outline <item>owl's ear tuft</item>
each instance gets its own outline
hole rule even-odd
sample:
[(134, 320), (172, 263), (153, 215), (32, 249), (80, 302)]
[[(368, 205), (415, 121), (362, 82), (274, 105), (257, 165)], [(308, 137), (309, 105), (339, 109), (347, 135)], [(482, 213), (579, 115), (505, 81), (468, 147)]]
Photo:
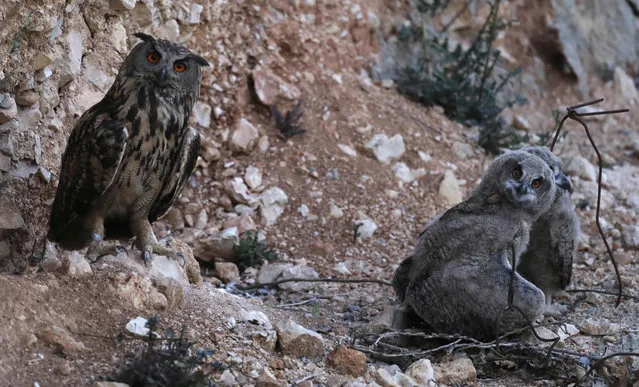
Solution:
[(186, 57), (189, 59), (195, 62), (201, 66), (210, 66), (208, 62), (202, 57), (198, 55), (191, 53)]
[(139, 32), (132, 34), (136, 37), (146, 42), (153, 43), (154, 43), (156, 39), (152, 36), (144, 33)]

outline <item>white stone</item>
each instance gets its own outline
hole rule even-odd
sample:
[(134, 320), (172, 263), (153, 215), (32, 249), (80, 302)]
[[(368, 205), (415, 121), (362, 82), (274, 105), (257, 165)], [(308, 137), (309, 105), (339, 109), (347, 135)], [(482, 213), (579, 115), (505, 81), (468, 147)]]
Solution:
[(238, 385), (236, 378), (229, 369), (226, 369), (222, 374), (219, 379), (219, 383), (223, 386), (234, 386)]
[(371, 219), (364, 218), (359, 220), (355, 221), (355, 225), (357, 226), (357, 239), (362, 240), (371, 238), (378, 227)]
[(439, 191), (439, 197), (444, 200), (450, 205), (456, 205), (462, 201), (462, 194), (461, 194), (459, 182), (452, 171), (449, 170), (445, 172), (444, 178), (440, 184)]
[(254, 125), (244, 118), (242, 118), (239, 123), (238, 127), (233, 133), (230, 140), (230, 148), (235, 152), (250, 153), (255, 146), (259, 137), (259, 133), (257, 129)]
[(589, 335), (597, 336), (612, 335), (617, 334), (621, 332), (621, 328), (620, 324), (611, 322), (610, 320), (593, 318), (591, 317), (579, 323), (579, 328), (582, 333)]
[(334, 270), (339, 273), (345, 275), (350, 275), (352, 274), (350, 270), (349, 270), (344, 262), (340, 262), (335, 265)]
[(213, 110), (214, 117), (217, 119), (219, 119), (222, 115), (224, 112), (224, 111), (220, 106), (216, 106)]
[(566, 339), (576, 335), (580, 332), (578, 328), (575, 325), (567, 323), (560, 326), (557, 331), (557, 335), (560, 337), (560, 341), (564, 341)]
[(637, 101), (639, 98), (639, 93), (638, 93), (633, 80), (622, 68), (621, 66), (616, 66), (614, 72), (614, 82), (616, 90), (620, 93), (623, 98), (633, 101)]
[(18, 112), (16, 103), (14, 99), (7, 93), (0, 93), (0, 124), (3, 124), (16, 117)]
[(66, 39), (69, 49), (68, 55), (62, 59), (58, 66), (60, 70), (60, 75), (59, 86), (63, 86), (65, 85), (77, 77), (81, 73), (82, 58), (84, 51), (84, 45), (82, 33), (72, 30), (67, 34)]
[(530, 131), (532, 127), (528, 120), (522, 116), (518, 115), (514, 118), (513, 126), (517, 129), (525, 131)]
[(405, 147), (403, 138), (399, 133), (389, 139), (385, 134), (377, 134), (372, 137), (365, 146), (366, 148), (371, 150), (375, 157), (382, 163), (387, 164), (393, 159), (397, 159), (401, 158), (405, 151)]
[(354, 157), (358, 156), (357, 155), (357, 151), (348, 145), (339, 143), (338, 146), (343, 152), (349, 156)]
[(304, 204), (303, 204), (299, 206), (298, 211), (302, 217), (307, 217), (310, 213), (310, 209)]
[(329, 215), (334, 218), (341, 218), (343, 215), (344, 217), (344, 211), (339, 207), (333, 203), (331, 203), (330, 207), (330, 211)]
[(180, 28), (178, 23), (176, 19), (172, 19), (163, 24), (159, 29), (157, 33), (158, 37), (163, 38), (170, 41), (177, 41), (180, 35)]
[(273, 329), (273, 327), (268, 316), (264, 313), (260, 311), (256, 311), (242, 311), (240, 318), (243, 321), (249, 322), (260, 327), (268, 330)]
[(197, 124), (205, 128), (210, 128), (211, 118), (211, 114), (212, 110), (211, 106), (205, 103), (199, 101), (194, 104), (193, 111), (194, 118)]
[(275, 324), (275, 328), (278, 334), (278, 339), (283, 353), (289, 355), (300, 357), (318, 358), (324, 355), (324, 339), (320, 334), (304, 327), (290, 319), (282, 323)]
[(430, 162), (432, 159), (432, 157), (427, 153), (422, 151), (418, 151), (418, 154), (421, 159), (426, 163)]
[(237, 202), (250, 205), (257, 203), (257, 199), (248, 193), (248, 188), (244, 181), (242, 177), (235, 177), (232, 179), (224, 182), (224, 188), (226, 192), (231, 198)]
[(137, 0), (112, 0), (111, 3), (111, 8), (116, 9), (121, 9), (130, 10), (134, 9), (137, 2)]
[(198, 4), (192, 4), (191, 7), (189, 17), (189, 21), (188, 19), (189, 24), (199, 24), (200, 22), (201, 13), (202, 13), (204, 7), (202, 5)]
[(569, 158), (563, 161), (563, 169), (564, 173), (575, 176), (578, 176), (583, 179), (589, 181), (597, 181), (597, 173), (595, 168), (593, 164), (583, 157), (579, 156)]
[(406, 370), (405, 375), (413, 379), (419, 386), (432, 387), (436, 387), (435, 380), (434, 370), (430, 360), (426, 359), (420, 359), (409, 366)]
[(260, 169), (254, 166), (249, 166), (246, 170), (244, 176), (244, 180), (248, 186), (253, 190), (257, 189), (261, 186), (263, 177), (262, 172)]
[(260, 214), (265, 225), (269, 226), (274, 224), (283, 212), (285, 207), (288, 203), (288, 198), (285, 192), (280, 187), (272, 187), (263, 192), (259, 197), (260, 203)]
[(471, 146), (468, 144), (460, 142), (455, 142), (452, 146), (453, 151), (456, 155), (458, 159), (466, 159), (473, 156), (474, 152)]
[(411, 170), (404, 162), (399, 162), (392, 166), (392, 170), (395, 176), (400, 180), (405, 183), (410, 183), (415, 180), (425, 175), (427, 171), (423, 168), (416, 170)]
[(125, 329), (130, 333), (134, 335), (144, 337), (148, 337), (150, 331), (148, 327), (146, 327), (148, 320), (142, 317), (136, 317), (135, 319), (131, 320), (126, 324)]
[(68, 265), (68, 269), (67, 273), (74, 278), (79, 278), (86, 277), (92, 275), (92, 270), (90, 265), (88, 261), (81, 254), (75, 251), (70, 255)]

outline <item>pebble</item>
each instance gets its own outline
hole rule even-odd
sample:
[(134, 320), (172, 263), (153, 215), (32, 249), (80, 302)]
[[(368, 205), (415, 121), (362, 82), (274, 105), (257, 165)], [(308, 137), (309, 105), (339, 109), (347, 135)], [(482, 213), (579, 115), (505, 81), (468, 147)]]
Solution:
[(18, 112), (17, 107), (16, 101), (7, 93), (0, 93), (0, 125), (16, 117)]
[(34, 90), (28, 90), (22, 92), (16, 96), (15, 101), (18, 105), (23, 106), (29, 106), (33, 105), (37, 102), (38, 102), (40, 97), (38, 93)]
[(357, 228), (357, 239), (360, 240), (368, 239), (372, 238), (373, 234), (374, 234), (378, 227), (372, 220), (366, 218), (360, 219), (354, 222)]
[(578, 324), (579, 330), (585, 334), (593, 336), (615, 335), (621, 332), (621, 327), (618, 323), (614, 323), (606, 319), (589, 318)]
[(193, 3), (191, 6), (188, 22), (190, 23), (188, 24), (199, 24), (200, 20), (201, 14), (204, 8), (202, 5)]
[(452, 149), (459, 160), (467, 159), (473, 156), (474, 154), (473, 148), (468, 144), (460, 142), (456, 142), (452, 144)]
[(587, 181), (591, 181), (592, 182), (597, 181), (597, 172), (593, 164), (586, 159), (580, 156), (576, 156), (563, 160), (563, 169), (564, 173), (575, 176), (577, 176)]
[(244, 176), (244, 180), (248, 186), (253, 190), (255, 190), (261, 186), (263, 177), (262, 171), (258, 168), (254, 166), (249, 166), (246, 170)]
[(448, 205), (452, 206), (457, 204), (462, 201), (462, 196), (459, 182), (452, 171), (449, 170), (445, 172), (444, 177), (440, 184), (439, 191), (439, 197), (445, 201)]
[(80, 278), (87, 277), (92, 275), (92, 270), (90, 265), (88, 261), (81, 254), (76, 251), (71, 253), (69, 258), (68, 265), (67, 274), (74, 278)]
[(270, 226), (276, 223), (277, 219), (281, 216), (284, 211), (285, 206), (288, 204), (288, 198), (285, 192), (280, 187), (273, 187), (264, 191), (259, 197), (260, 205), (260, 214), (262, 217), (263, 222), (266, 226)]
[(429, 359), (420, 359), (409, 366), (406, 370), (405, 375), (413, 379), (419, 386), (436, 387), (435, 378), (435, 372), (433, 367)]
[(268, 105), (273, 105), (279, 97), (289, 100), (298, 100), (301, 96), (301, 92), (297, 87), (286, 82), (281, 78), (275, 74), (269, 69), (262, 66), (256, 66), (252, 73), (256, 95), (263, 104)]
[(323, 357), (324, 353), (324, 340), (322, 336), (316, 332), (307, 329), (290, 319), (284, 322), (275, 324), (275, 328), (278, 334), (278, 341), (283, 354), (294, 356), (299, 358), (304, 357), (310, 359), (318, 359)]
[(357, 151), (350, 146), (345, 144), (341, 144), (341, 143), (337, 145), (342, 151), (343, 152), (349, 156), (354, 157), (355, 157), (358, 155)]
[(215, 268), (216, 276), (226, 284), (240, 281), (240, 274), (237, 265), (231, 262), (215, 262)]
[(393, 159), (397, 159), (401, 158), (405, 151), (405, 147), (403, 138), (399, 133), (389, 139), (384, 133), (375, 135), (366, 143), (365, 148), (371, 151), (373, 155), (377, 158), (377, 160), (385, 164), (390, 163)]
[(195, 120), (197, 124), (205, 128), (210, 128), (211, 120), (211, 114), (212, 110), (211, 106), (205, 103), (199, 101), (194, 104), (193, 110), (193, 115)]
[(364, 375), (366, 371), (366, 365), (367, 359), (365, 354), (359, 351), (343, 346), (339, 346), (328, 355), (327, 360), (328, 365), (335, 369), (338, 373), (351, 375), (356, 377)]
[(250, 153), (255, 147), (259, 138), (259, 133), (257, 129), (254, 125), (244, 118), (243, 117), (240, 121), (238, 126), (231, 136), (230, 143), (230, 147), (232, 151), (240, 153)]
[(310, 209), (304, 204), (303, 204), (299, 206), (298, 211), (302, 217), (307, 217), (310, 213)]
[(344, 211), (339, 207), (333, 203), (331, 203), (330, 208), (330, 214), (329, 212), (330, 217), (336, 218), (340, 218), (344, 216)]
[(413, 170), (409, 168), (404, 162), (399, 162), (392, 166), (392, 170), (396, 178), (405, 183), (410, 183), (417, 179), (421, 178), (422, 176), (426, 175), (426, 171), (424, 168), (420, 168), (417, 170)]
[(444, 362), (435, 364), (434, 367), (435, 380), (438, 385), (456, 385), (468, 383), (475, 384), (477, 379), (477, 372), (471, 360), (467, 358), (460, 358), (449, 362)]
[(631, 102), (636, 102), (639, 98), (639, 94), (636, 88), (635, 83), (631, 77), (623, 70), (622, 66), (615, 66), (614, 75), (614, 82), (615, 88), (620, 95), (625, 99), (631, 100)]
[(142, 337), (148, 337), (150, 330), (147, 326), (148, 320), (139, 316), (134, 319), (129, 321), (125, 326), (126, 331), (134, 335)]

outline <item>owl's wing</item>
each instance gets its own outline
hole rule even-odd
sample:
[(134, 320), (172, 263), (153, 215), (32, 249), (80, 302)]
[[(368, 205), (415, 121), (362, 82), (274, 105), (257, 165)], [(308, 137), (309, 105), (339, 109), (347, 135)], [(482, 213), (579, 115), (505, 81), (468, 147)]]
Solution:
[(125, 151), (128, 137), (128, 132), (123, 122), (111, 119), (104, 115), (87, 114), (77, 123), (68, 141), (62, 160), (59, 183), (52, 207), (49, 228), (48, 238), (53, 241), (57, 241), (57, 237), (65, 231), (66, 227), (79, 217), (87, 214), (95, 203), (113, 182)]
[(173, 163), (171, 173), (164, 183), (162, 190), (150, 209), (149, 216), (149, 221), (153, 222), (165, 214), (182, 191), (192, 173), (195, 169), (200, 150), (200, 138), (199, 133), (191, 126), (184, 137), (180, 152), (177, 154), (177, 158)]
[(406, 290), (410, 281), (410, 273), (413, 268), (413, 255), (403, 260), (395, 272), (392, 281), (392, 285), (399, 301), (403, 302), (405, 298)]
[(563, 216), (551, 223), (550, 235), (552, 239), (551, 243), (553, 252), (553, 266), (559, 277), (560, 288), (565, 289), (570, 283), (571, 279), (573, 258), (575, 247), (575, 240), (574, 225), (569, 217)]

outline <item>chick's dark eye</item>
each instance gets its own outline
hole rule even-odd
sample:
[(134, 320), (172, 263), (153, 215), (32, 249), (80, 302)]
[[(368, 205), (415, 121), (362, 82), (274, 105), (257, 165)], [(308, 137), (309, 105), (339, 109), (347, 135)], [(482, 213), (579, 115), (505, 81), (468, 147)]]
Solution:
[(540, 178), (533, 180), (531, 183), (531, 187), (535, 189), (540, 188), (543, 183), (543, 179), (541, 178)]
[(155, 52), (151, 52), (147, 54), (147, 59), (150, 63), (155, 64), (159, 62), (160, 60), (160, 56)]
[(520, 179), (523, 175), (523, 173), (520, 167), (516, 167), (512, 172), (512, 177), (516, 179)]

